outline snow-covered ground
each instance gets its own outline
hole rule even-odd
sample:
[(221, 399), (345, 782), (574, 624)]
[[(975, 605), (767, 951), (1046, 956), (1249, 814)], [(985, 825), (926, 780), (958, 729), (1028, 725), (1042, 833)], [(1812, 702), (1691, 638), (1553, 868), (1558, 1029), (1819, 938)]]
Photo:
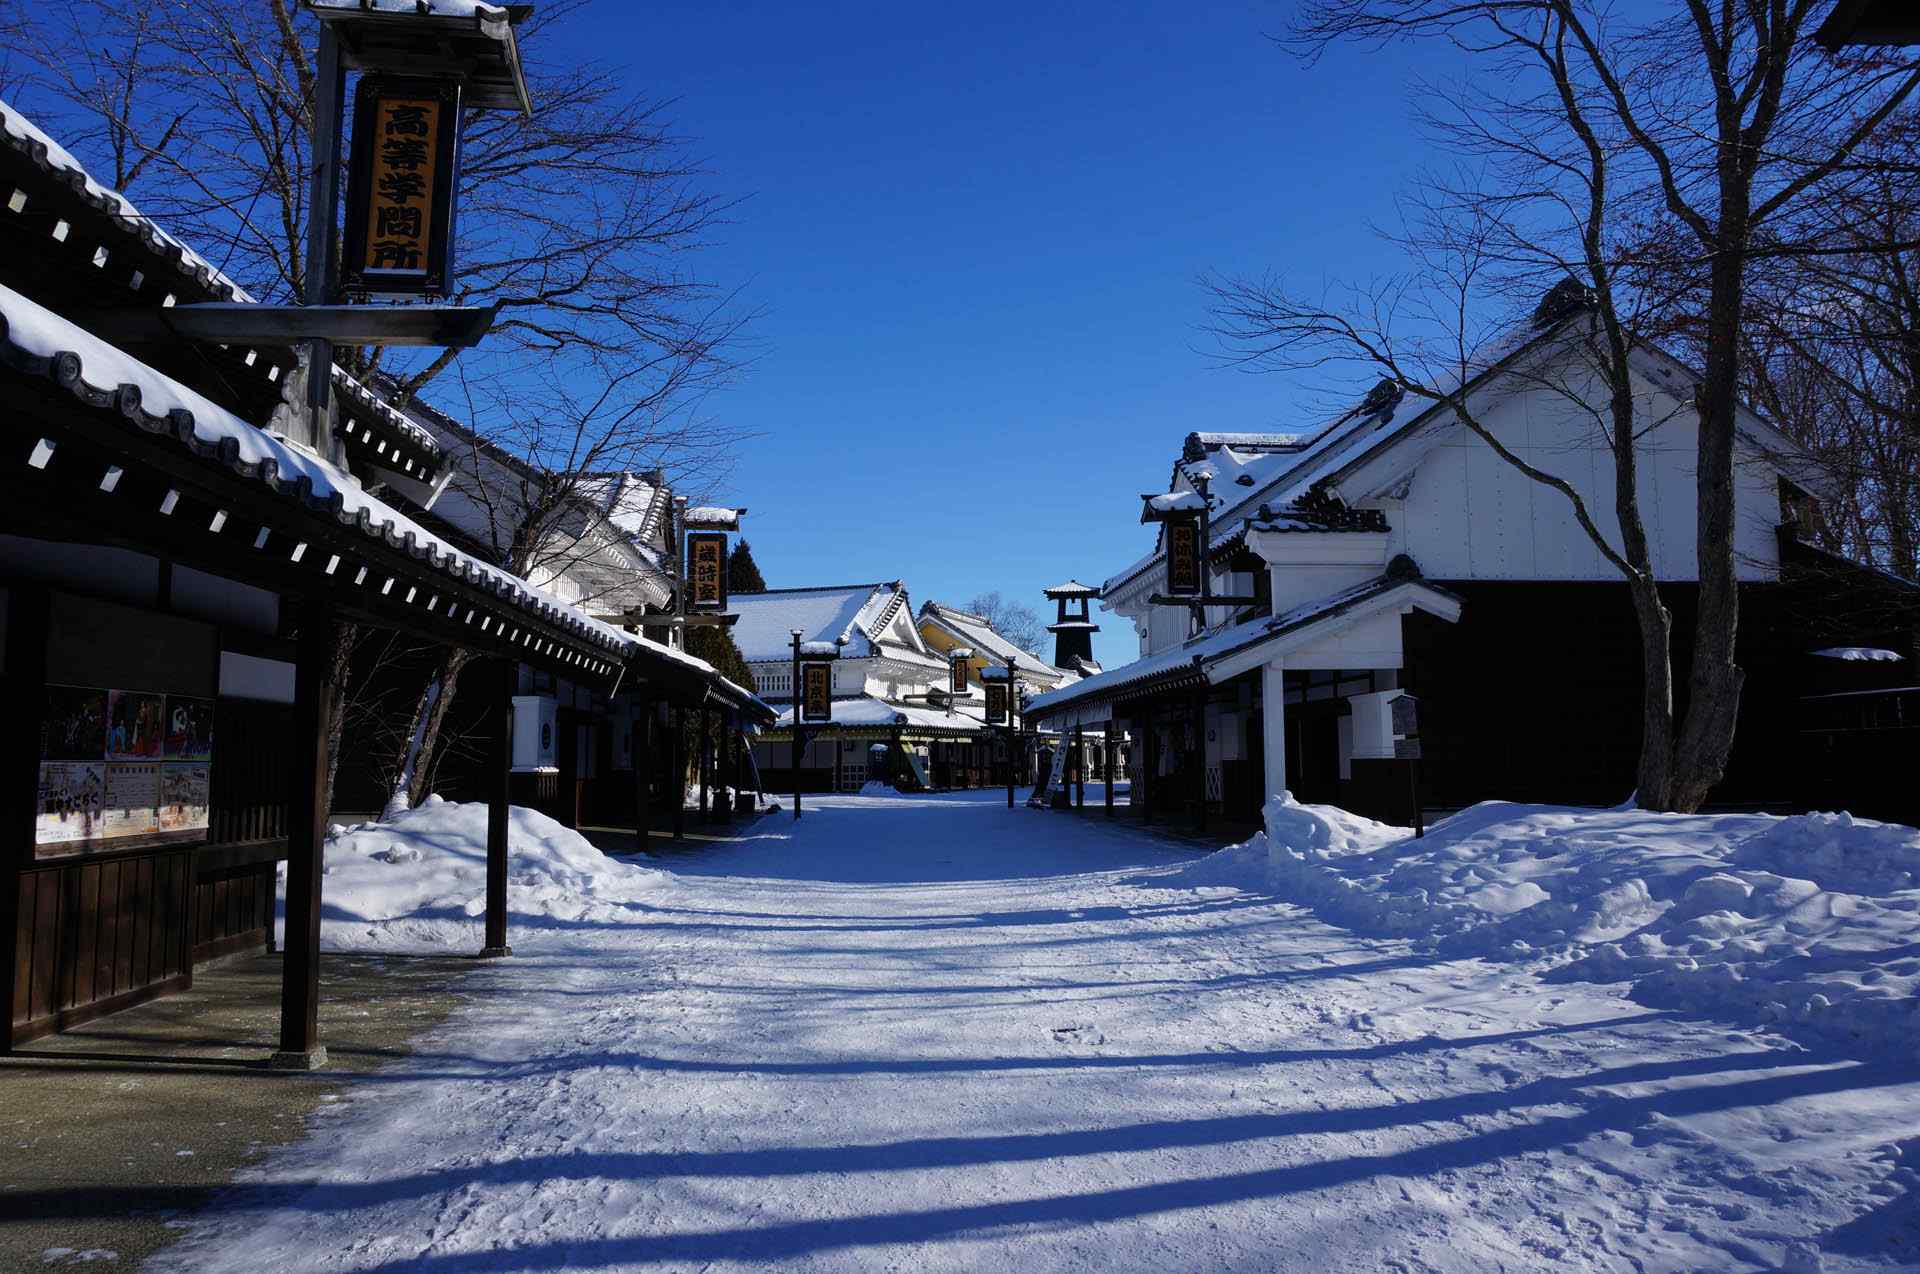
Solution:
[[(514, 890), (516, 958), (479, 968), (480, 995), (384, 1079), (352, 1086), (303, 1143), (279, 1153), (154, 1265), (175, 1270), (865, 1269), (942, 1270), (1858, 1270), (1920, 1267), (1920, 1078), (1911, 1055), (1851, 1049), (1630, 1000), (1630, 983), (1548, 980), (1608, 945), (1601, 930), (1567, 943), (1525, 935), (1512, 918), (1579, 892), (1549, 871), (1533, 878), (1542, 899), (1497, 874), (1471, 881), (1440, 835), (1330, 889), (1423, 872), (1434, 921), (1419, 939), (1392, 935), (1384, 911), (1336, 927), (1273, 892), (1300, 887), (1262, 843), (1198, 861), (1122, 825), (1016, 808), (993, 792), (931, 797), (819, 797), (802, 821), (764, 819), (746, 843), (631, 865), (597, 861), (558, 829), (531, 823)], [(427, 806), (408, 817), (443, 821), (438, 843), (406, 862), (423, 829), (361, 829), (335, 843), (326, 932), (330, 944), (477, 946), (477, 837), (461, 810)], [(1275, 838), (1334, 859), (1386, 853), (1378, 828), (1319, 817)], [(1780, 926), (1714, 884), (1712, 901), (1759, 924)], [(1786, 871), (1758, 857), (1701, 874)], [(1488, 926), (1494, 960), (1457, 934)], [(431, 900), (407, 875), (447, 873)], [(1665, 935), (1684, 922), (1668, 906), (1650, 920)]]

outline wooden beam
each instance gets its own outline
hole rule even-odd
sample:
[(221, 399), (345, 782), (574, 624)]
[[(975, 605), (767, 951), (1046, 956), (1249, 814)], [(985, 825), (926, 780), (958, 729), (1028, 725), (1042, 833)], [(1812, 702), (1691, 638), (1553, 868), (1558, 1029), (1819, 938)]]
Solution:
[(512, 955), (507, 939), (507, 895), (510, 821), (509, 790), (512, 759), (511, 736), (513, 700), (518, 687), (518, 664), (509, 658), (494, 661), (493, 678), (482, 678), (484, 686), (490, 679), (495, 703), (490, 707), (501, 715), (493, 727), (486, 773), (488, 814), (485, 936), (480, 958), (498, 958)]
[(321, 600), (305, 599), (299, 604), (294, 709), (290, 743), (291, 759), (287, 808), (288, 848), (286, 936), (283, 964), (280, 1042), (269, 1063), (273, 1069), (312, 1070), (326, 1066), (326, 1052), (318, 1038), (318, 982), (322, 895), (329, 720), (335, 688), (332, 682), (333, 609)]

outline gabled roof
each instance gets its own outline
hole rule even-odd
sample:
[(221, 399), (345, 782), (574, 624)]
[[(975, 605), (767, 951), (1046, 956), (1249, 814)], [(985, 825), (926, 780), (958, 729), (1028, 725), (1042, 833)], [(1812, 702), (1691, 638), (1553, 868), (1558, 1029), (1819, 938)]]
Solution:
[(604, 474), (582, 474), (577, 481), (577, 489), (581, 498), (591, 504), (616, 528), (636, 543), (655, 546), (661, 536), (673, 493), (658, 470), (641, 474), (626, 471)]
[(1051, 599), (1070, 599), (1083, 597), (1092, 598), (1098, 596), (1100, 590), (1096, 587), (1083, 584), (1074, 579), (1070, 579), (1064, 583), (1055, 585), (1043, 590), (1043, 595)]
[(803, 642), (849, 639), (848, 656), (874, 654), (889, 622), (907, 602), (905, 586), (898, 580), (889, 582), (772, 590), (756, 593), (731, 595), (728, 608), (740, 617), (730, 632), (743, 657), (750, 662), (777, 661), (791, 656), (791, 630), (800, 629)]
[(984, 617), (933, 601), (923, 604), (919, 617), (921, 623), (931, 623), (944, 630), (961, 644), (972, 647), (977, 655), (995, 665), (1003, 665), (1009, 657), (1014, 658), (1016, 670), (1053, 681), (1069, 675), (1014, 644), (995, 629)]
[(1398, 557), (1383, 575), (1310, 601), (1274, 616), (1214, 629), (1175, 647), (1087, 678), (1036, 698), (1028, 707), (1028, 717), (1036, 721), (1076, 703), (1087, 704), (1154, 693), (1215, 679), (1210, 671), (1229, 657), (1298, 634), (1308, 634), (1371, 602), (1411, 604), (1453, 617), (1458, 613), (1460, 598), (1422, 579), (1409, 559)]

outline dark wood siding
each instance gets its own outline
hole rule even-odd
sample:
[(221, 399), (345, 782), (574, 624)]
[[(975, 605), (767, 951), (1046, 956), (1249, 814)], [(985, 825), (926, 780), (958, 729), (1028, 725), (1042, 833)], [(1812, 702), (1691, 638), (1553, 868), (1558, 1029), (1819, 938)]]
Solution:
[(173, 848), (103, 860), (80, 860), (31, 868), (20, 875), (16, 979), (12, 1011), (16, 1040), (28, 1039), (190, 983), (185, 941), (193, 849)]

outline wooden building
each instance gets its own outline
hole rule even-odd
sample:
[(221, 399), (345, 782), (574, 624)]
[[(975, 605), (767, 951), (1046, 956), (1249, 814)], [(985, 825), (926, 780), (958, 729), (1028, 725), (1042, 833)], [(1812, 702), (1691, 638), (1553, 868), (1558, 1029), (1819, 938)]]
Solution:
[(482, 655), (465, 692), (488, 707), (490, 829), (486, 938), (489, 954), (505, 954), (507, 707), (524, 667), (583, 686), (637, 688), (651, 702), (697, 707), (716, 702), (761, 723), (772, 714), (699, 661), (613, 627), (458, 548), (367, 486), (379, 466), (434, 468), (432, 447), (350, 389), (336, 390), (326, 416), (305, 413), (302, 359), (286, 347), (192, 344), (171, 333), (168, 311), (199, 302), (247, 303), (246, 293), (110, 189), (19, 114), (0, 102), (0, 404), (16, 427), (0, 462), (0, 671), (16, 722), (5, 738), (0, 816), (14, 829), (0, 843), (0, 985), (9, 995), (0, 1049), (192, 983), (195, 961), (271, 942), (276, 862), (287, 860), (287, 938), (278, 1064), (305, 1068), (325, 1061), (316, 1026), (324, 778), (336, 622), (346, 620), (398, 630)]
[[(1147, 816), (1256, 818), (1264, 799), (1282, 791), (1397, 821), (1490, 798), (1612, 804), (1632, 793), (1639, 744), (1640, 642), (1625, 583), (1579, 528), (1564, 497), (1524, 476), (1442, 406), (1411, 402), (1384, 385), (1335, 418), (1289, 434), (1192, 433), (1150, 509), (1210, 508), (1204, 567), (1220, 606), (1169, 605), (1165, 529), (1149, 554), (1105, 582), (1102, 607), (1134, 623), (1141, 658), (1041, 696), (1029, 711), (1054, 727), (1124, 722), (1137, 740), (1135, 807)], [(1829, 482), (1805, 451), (1763, 419), (1743, 410), (1736, 451), (1736, 546), (1742, 605), (1738, 658), (1747, 675), (1735, 752), (1716, 801), (1772, 808), (1836, 805), (1896, 818), (1913, 800), (1887, 778), (1887, 748), (1912, 758), (1916, 734), (1834, 737), (1847, 720), (1901, 722), (1899, 686), (1912, 686), (1920, 588), (1817, 553), (1799, 539), (1800, 518)], [(1466, 388), (1478, 416), (1512, 452), (1571, 482), (1615, 544), (1612, 452), (1577, 401), (1587, 309), (1548, 305), (1481, 359)], [(1637, 475), (1656, 568), (1674, 618), (1672, 657), (1683, 697), (1696, 589), (1693, 371), (1654, 347), (1632, 352), (1648, 427)], [(1887, 658), (1858, 666), (1861, 698), (1827, 701), (1819, 732), (1809, 718), (1819, 649), (1857, 645), (1887, 651)], [(1839, 772), (1856, 748), (1884, 758)], [(1816, 789), (1809, 757), (1829, 757)]]

